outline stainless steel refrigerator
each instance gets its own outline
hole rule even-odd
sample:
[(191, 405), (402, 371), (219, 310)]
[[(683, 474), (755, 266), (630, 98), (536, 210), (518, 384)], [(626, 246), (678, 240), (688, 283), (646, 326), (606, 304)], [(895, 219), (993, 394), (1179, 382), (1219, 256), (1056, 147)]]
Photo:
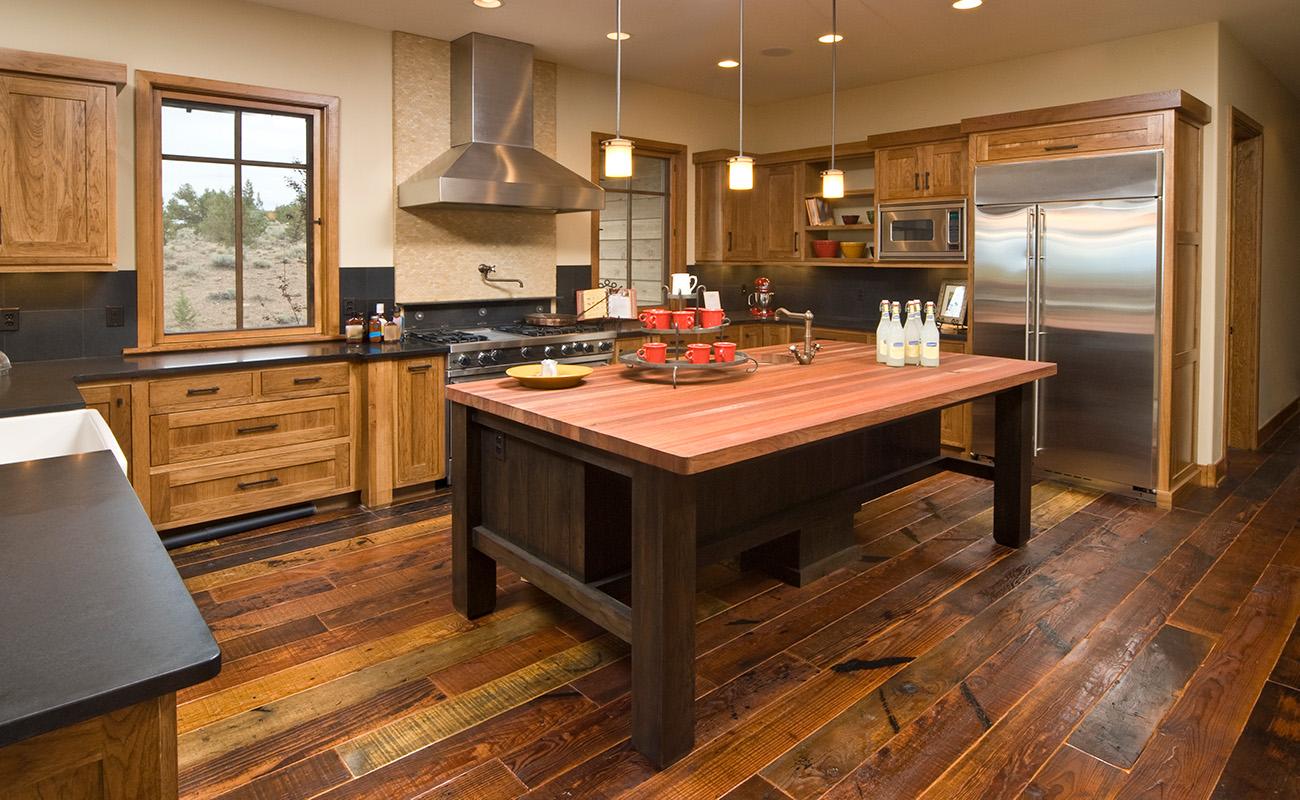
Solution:
[[(1156, 483), (1162, 158), (1159, 152), (1134, 153), (979, 166), (975, 169), (974, 264), (971, 316), (974, 353), (1056, 362), (1059, 374), (1035, 384), (1033, 436), (1036, 469), (1106, 486), (1149, 492)], [(976, 456), (995, 457), (991, 401), (974, 406), (972, 448)]]

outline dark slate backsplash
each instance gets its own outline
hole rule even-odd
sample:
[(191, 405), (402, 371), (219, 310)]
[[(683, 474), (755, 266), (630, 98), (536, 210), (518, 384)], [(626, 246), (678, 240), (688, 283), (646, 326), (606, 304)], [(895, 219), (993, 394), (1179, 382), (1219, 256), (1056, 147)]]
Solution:
[[(136, 272), (132, 271), (82, 273), (18, 273), (0, 274), (0, 307), (20, 309), (20, 326), (17, 332), (0, 333), (0, 349), (15, 362), (108, 355), (115, 355), (125, 347), (134, 347), (137, 340)], [(122, 308), (122, 326), (107, 327), (108, 307)]]
[(373, 313), (376, 303), (383, 303), (387, 312), (393, 309), (395, 293), (394, 267), (365, 267), (363, 268), (345, 268), (340, 270), (339, 286), (340, 290), (340, 332), (354, 309), (364, 318)]

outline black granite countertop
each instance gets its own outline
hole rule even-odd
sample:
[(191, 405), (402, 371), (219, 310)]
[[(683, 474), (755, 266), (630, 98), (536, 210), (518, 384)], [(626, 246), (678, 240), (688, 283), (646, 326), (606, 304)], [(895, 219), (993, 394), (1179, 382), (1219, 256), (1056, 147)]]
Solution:
[(0, 703), (0, 747), (208, 680), (220, 671), (220, 651), (114, 456), (108, 450), (0, 466), (4, 519), (0, 529)]
[(361, 361), (447, 353), (447, 346), (409, 340), (398, 343), (376, 345), (339, 342), (310, 343), (126, 356), (117, 356), (14, 363), (11, 373), (0, 377), (0, 417), (74, 409), (85, 406), (76, 384), (91, 381), (179, 375), (215, 369), (246, 367), (265, 367), (338, 360)]

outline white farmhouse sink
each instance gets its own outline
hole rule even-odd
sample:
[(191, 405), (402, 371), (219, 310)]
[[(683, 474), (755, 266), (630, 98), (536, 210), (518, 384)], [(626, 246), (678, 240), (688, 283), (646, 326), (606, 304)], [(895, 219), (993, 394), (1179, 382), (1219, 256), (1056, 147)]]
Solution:
[(107, 424), (99, 413), (90, 409), (75, 410), (0, 418), (0, 464), (56, 457), (105, 450), (111, 451), (125, 474), (127, 470), (126, 458)]

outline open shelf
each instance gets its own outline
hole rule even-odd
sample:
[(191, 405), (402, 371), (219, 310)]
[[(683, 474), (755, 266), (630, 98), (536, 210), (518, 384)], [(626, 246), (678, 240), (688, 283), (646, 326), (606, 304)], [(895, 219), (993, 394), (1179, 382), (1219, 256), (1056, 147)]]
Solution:
[(811, 225), (805, 226), (805, 231), (827, 231), (868, 230), (874, 230), (874, 224), (854, 224), (850, 225), (844, 224), (834, 224), (832, 225)]
[(805, 195), (805, 199), (822, 199), (829, 203), (851, 198), (872, 197), (875, 195), (875, 191), (873, 187), (870, 189), (846, 189), (842, 198), (823, 198), (820, 192), (807, 194)]

